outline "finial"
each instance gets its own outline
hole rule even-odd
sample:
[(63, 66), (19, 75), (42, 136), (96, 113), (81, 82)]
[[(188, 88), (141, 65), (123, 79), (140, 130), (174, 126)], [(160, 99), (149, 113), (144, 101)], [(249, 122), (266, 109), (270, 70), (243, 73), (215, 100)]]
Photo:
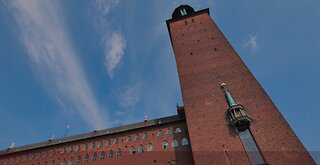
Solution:
[(226, 83), (222, 83), (220, 86), (221, 90), (222, 88), (225, 94), (225, 96), (228, 102), (229, 106), (232, 106), (237, 105), (231, 95), (227, 89), (227, 87)]
[(51, 141), (55, 139), (55, 134), (52, 134), (50, 139), (48, 140)]
[(13, 148), (15, 145), (14, 141), (8, 148), (9, 149)]
[(221, 89), (226, 90), (227, 90), (226, 83), (223, 82), (220, 86)]

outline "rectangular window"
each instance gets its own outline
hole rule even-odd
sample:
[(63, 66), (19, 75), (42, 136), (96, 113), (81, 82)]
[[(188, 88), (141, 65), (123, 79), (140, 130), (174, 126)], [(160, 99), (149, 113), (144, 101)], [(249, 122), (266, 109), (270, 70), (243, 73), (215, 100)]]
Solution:
[(185, 8), (181, 9), (180, 8), (180, 12), (181, 16), (187, 15), (187, 13), (185, 9)]
[(264, 158), (263, 158), (259, 149), (254, 139), (253, 138), (251, 133), (249, 129), (247, 129), (239, 133), (239, 135), (245, 149), (247, 153), (252, 164), (265, 164)]

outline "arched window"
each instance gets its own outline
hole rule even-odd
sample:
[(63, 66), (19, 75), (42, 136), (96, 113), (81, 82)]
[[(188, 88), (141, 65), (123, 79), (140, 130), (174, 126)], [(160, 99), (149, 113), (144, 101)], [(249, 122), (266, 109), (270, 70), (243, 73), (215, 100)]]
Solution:
[(93, 142), (90, 147), (92, 149), (96, 148), (95, 147), (95, 143)]
[(42, 152), (42, 157), (45, 158), (49, 155), (48, 154), (47, 152)]
[(172, 142), (172, 147), (175, 148), (179, 146), (178, 140), (174, 139)]
[(48, 162), (46, 161), (45, 160), (44, 165), (48, 165)]
[(95, 152), (92, 157), (92, 161), (95, 161), (97, 157), (97, 154)]
[(132, 142), (132, 140), (131, 136), (128, 136), (126, 142), (129, 143), (127, 142)]
[(84, 151), (88, 149), (88, 144), (84, 144), (82, 151), (83, 150)]
[(55, 165), (55, 161), (53, 159), (50, 164), (51, 165)]
[(119, 139), (117, 137), (114, 142), (114, 144), (119, 144)]
[(49, 156), (54, 156), (55, 154), (55, 150), (51, 150), (49, 154), (51, 155)]
[(185, 138), (182, 138), (181, 142), (182, 146), (188, 145), (189, 144), (188, 139), (184, 137)]
[(160, 129), (157, 135), (158, 136), (163, 136), (163, 131), (161, 130)]
[(135, 138), (135, 141), (140, 141), (141, 138), (139, 134), (137, 134)]
[(182, 132), (180, 128), (178, 126), (175, 130), (175, 133), (181, 133)]
[(71, 157), (68, 162), (68, 165), (72, 165), (73, 162), (73, 158)]
[(145, 133), (143, 138), (146, 139), (150, 138), (148, 137), (150, 136), (146, 133)]
[(149, 143), (147, 146), (147, 151), (153, 151), (153, 147), (152, 143)]
[(80, 164), (81, 160), (81, 156), (78, 156), (77, 161), (76, 159), (76, 164)]
[(136, 154), (135, 153), (135, 147), (133, 146), (131, 146), (130, 151), (130, 155)]
[(169, 147), (169, 144), (167, 140), (166, 139), (163, 143), (163, 148), (166, 149)]
[(60, 165), (65, 165), (66, 163), (66, 159), (64, 158), (60, 163)]
[(108, 154), (108, 158), (112, 158), (113, 156), (113, 151), (111, 149)]
[(66, 148), (62, 148), (61, 153), (62, 154), (66, 153)]
[(99, 160), (103, 160), (105, 157), (105, 152), (103, 150), (100, 156)]
[(84, 157), (84, 162), (88, 162), (89, 160), (89, 154), (86, 154), (85, 159)]
[(103, 142), (101, 140), (98, 144), (98, 148), (101, 148), (103, 146)]
[(111, 146), (111, 140), (109, 138), (106, 142), (106, 146), (109, 147), (107, 146)]
[(79, 153), (80, 149), (80, 145), (77, 145), (75, 149), (75, 152), (78, 153)]
[(74, 149), (73, 150), (73, 146), (72, 145), (69, 149), (69, 153), (72, 153)]
[(167, 135), (172, 135), (173, 133), (171, 129), (168, 129), (166, 132)]
[(144, 153), (144, 145), (141, 144), (138, 149), (138, 153), (141, 154), (143, 151)]
[(116, 157), (118, 157), (122, 156), (122, 151), (119, 147), (116, 154)]
[(33, 160), (34, 156), (34, 155), (29, 154), (28, 158), (29, 160)]

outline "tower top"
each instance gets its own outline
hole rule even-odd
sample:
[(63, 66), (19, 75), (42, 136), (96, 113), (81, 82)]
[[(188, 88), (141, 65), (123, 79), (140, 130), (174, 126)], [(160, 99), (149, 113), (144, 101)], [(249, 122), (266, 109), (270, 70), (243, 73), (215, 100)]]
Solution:
[(187, 5), (181, 5), (177, 7), (172, 14), (172, 19), (176, 19), (187, 15), (195, 12), (195, 11), (191, 6)]

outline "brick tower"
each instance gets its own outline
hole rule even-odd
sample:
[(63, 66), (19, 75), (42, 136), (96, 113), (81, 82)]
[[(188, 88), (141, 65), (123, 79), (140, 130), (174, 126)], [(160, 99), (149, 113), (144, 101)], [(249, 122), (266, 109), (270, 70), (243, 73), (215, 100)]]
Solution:
[(316, 164), (311, 157), (269, 97), (232, 47), (218, 27), (210, 17), (208, 9), (196, 11), (191, 7), (187, 5), (181, 5), (175, 9), (172, 15), (172, 19), (166, 21), (175, 56), (178, 70), (184, 105), (186, 118), (192, 150), (195, 165), (230, 164)]

